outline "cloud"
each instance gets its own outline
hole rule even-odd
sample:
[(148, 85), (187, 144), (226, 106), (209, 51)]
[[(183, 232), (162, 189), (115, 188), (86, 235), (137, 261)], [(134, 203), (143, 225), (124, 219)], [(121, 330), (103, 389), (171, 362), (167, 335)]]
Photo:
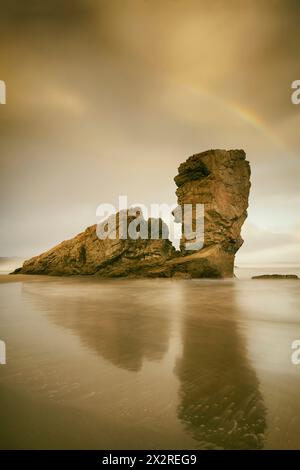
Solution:
[(238, 253), (237, 258), (237, 264), (241, 265), (246, 264), (256, 264), (260, 265), (269, 263), (276, 264), (287, 263), (300, 265), (300, 225), (294, 227), (293, 231), (284, 233), (269, 231), (250, 223), (246, 223), (243, 232), (244, 244)]
[[(293, 235), (300, 205), (299, 126), (300, 107), (292, 106), (290, 99), (290, 85), (299, 72), (299, 2), (221, 0), (217, 1), (175, 0), (156, 1), (126, 0), (103, 1), (89, 0), (46, 0), (42, 2), (3, 0), (1, 4), (0, 27), (1, 78), (7, 83), (7, 105), (0, 107), (1, 219), (5, 225), (0, 240), (3, 255), (25, 254), (35, 246), (45, 246), (74, 233), (81, 223), (94, 223), (93, 213), (100, 202), (112, 202), (121, 194), (127, 194), (131, 201), (172, 203), (175, 198), (174, 176), (179, 163), (192, 154), (208, 148), (245, 148), (252, 170), (252, 185), (249, 212), (249, 221), (269, 233), (284, 233)], [(260, 241), (268, 239), (275, 247), (295, 245), (292, 239), (286, 245), (260, 234)], [(252, 255), (255, 250), (262, 252), (257, 239)], [(77, 207), (84, 207), (79, 219)], [(58, 220), (54, 235), (53, 220)]]

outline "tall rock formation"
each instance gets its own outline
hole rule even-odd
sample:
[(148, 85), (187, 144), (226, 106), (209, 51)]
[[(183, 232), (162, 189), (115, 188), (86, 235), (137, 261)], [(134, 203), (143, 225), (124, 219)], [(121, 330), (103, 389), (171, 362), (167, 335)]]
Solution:
[[(140, 214), (140, 224), (148, 233), (149, 237), (142, 239), (122, 238), (121, 218), (122, 212), (117, 214), (116, 233), (116, 238), (98, 239), (96, 225), (90, 227), (73, 239), (65, 241), (48, 251), (25, 262), (15, 273), (63, 275), (97, 275), (102, 277), (165, 277), (201, 278), (232, 277), (235, 254), (243, 242), (240, 234), (242, 225), (247, 215), (248, 200), (250, 185), (250, 168), (243, 150), (211, 150), (191, 156), (179, 166), (179, 172), (175, 178), (179, 208), (189, 204), (194, 209), (198, 203), (204, 205), (204, 237), (203, 246), (196, 250), (188, 250), (186, 227), (183, 223), (180, 252), (176, 252), (170, 241), (165, 238), (167, 227), (160, 219), (150, 219), (146, 222)], [(151, 223), (159, 225), (159, 231), (156, 239), (150, 239)], [(131, 216), (125, 211), (127, 226), (135, 217)], [(193, 226), (198, 222), (196, 213), (193, 209)], [(175, 211), (175, 217), (178, 221), (178, 211)]]
[[(178, 187), (176, 192), (179, 206), (186, 204), (194, 205), (199, 204), (204, 204), (204, 247), (199, 251), (195, 252), (186, 250), (187, 243), (184, 228), (181, 243), (181, 251), (184, 259), (176, 260), (177, 263), (182, 264), (182, 269), (193, 277), (220, 277), (229, 277), (233, 275), (234, 261), (235, 254), (242, 244), (241, 228), (247, 216), (248, 199), (250, 187), (250, 167), (243, 150), (210, 150), (192, 156), (179, 166), (179, 171), (174, 181)], [(193, 221), (196, 222), (195, 214), (193, 212)]]

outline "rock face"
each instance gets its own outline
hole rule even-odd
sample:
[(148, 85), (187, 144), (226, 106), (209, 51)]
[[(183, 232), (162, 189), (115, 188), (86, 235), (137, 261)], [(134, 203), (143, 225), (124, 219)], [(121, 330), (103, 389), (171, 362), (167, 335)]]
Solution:
[[(91, 275), (95, 274), (105, 278), (110, 277), (136, 277), (151, 276), (152, 269), (159, 270), (162, 265), (175, 254), (175, 250), (171, 242), (167, 239), (159, 239), (155, 240), (143, 239), (133, 240), (129, 238), (120, 240), (120, 218), (118, 213), (116, 219), (116, 239), (99, 239), (97, 233), (97, 226), (93, 225), (72, 239), (65, 241), (46, 252), (29, 260), (24, 262), (23, 267), (14, 272), (17, 273), (61, 275)], [(168, 229), (161, 219), (157, 219), (160, 225), (160, 234)], [(127, 215), (128, 225), (134, 218)]]
[[(115, 227), (116, 235), (115, 239), (98, 239), (96, 225), (90, 227), (74, 238), (64, 242), (44, 253), (25, 262), (15, 273), (63, 275), (97, 275), (101, 277), (148, 277), (213, 278), (233, 276), (234, 258), (236, 252), (243, 243), (240, 233), (242, 225), (247, 215), (248, 199), (250, 187), (250, 168), (243, 150), (211, 150), (192, 156), (179, 166), (179, 171), (176, 177), (178, 204), (181, 209), (185, 203), (193, 207), (192, 212), (193, 227), (198, 220), (195, 210), (196, 204), (204, 204), (204, 244), (196, 250), (189, 250), (188, 236), (185, 223), (183, 224), (180, 251), (176, 251), (169, 240), (165, 238), (168, 228), (161, 219), (149, 219), (148, 224), (141, 216), (141, 226), (147, 224), (149, 238), (123, 239), (121, 222), (124, 218), (124, 211), (117, 214)], [(150, 239), (150, 222), (159, 225), (158, 239)], [(134, 218), (126, 212), (127, 227)], [(175, 218), (178, 222), (178, 211), (175, 211)]]
[[(248, 199), (250, 187), (250, 167), (243, 150), (211, 150), (192, 156), (179, 166), (179, 171), (175, 179), (178, 188), (176, 192), (178, 199), (178, 203), (182, 208), (182, 204), (204, 204), (204, 245), (202, 250), (195, 252), (186, 250), (186, 240), (184, 228), (181, 243), (181, 251), (184, 257), (181, 261), (186, 267), (186, 271), (191, 273), (193, 277), (201, 277), (203, 270), (208, 277), (229, 277), (233, 275), (234, 261), (235, 254), (242, 244), (241, 228), (247, 216)], [(196, 221), (196, 215), (193, 213), (193, 221)]]

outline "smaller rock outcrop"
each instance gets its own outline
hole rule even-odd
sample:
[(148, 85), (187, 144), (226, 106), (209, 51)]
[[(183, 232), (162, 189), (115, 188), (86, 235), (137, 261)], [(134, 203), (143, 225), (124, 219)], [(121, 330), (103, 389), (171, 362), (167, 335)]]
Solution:
[[(162, 267), (166, 261), (174, 256), (175, 250), (171, 242), (167, 239), (161, 239), (162, 234), (168, 234), (168, 226), (160, 219), (148, 219), (147, 230), (151, 231), (151, 222), (159, 227), (158, 239), (140, 239), (134, 240), (130, 238), (124, 239), (120, 238), (123, 226), (120, 222), (122, 213), (116, 214), (116, 224), (113, 228), (116, 232), (113, 239), (108, 238), (100, 239), (97, 234), (97, 226), (93, 225), (72, 239), (63, 242), (46, 252), (29, 260), (24, 262), (23, 267), (13, 273), (61, 275), (97, 275), (104, 278), (115, 277), (138, 277), (164, 275)], [(126, 214), (128, 226), (136, 217)], [(109, 227), (109, 218), (102, 225)], [(141, 224), (146, 222), (141, 216)]]
[(270, 274), (264, 274), (266, 275), (261, 275), (253, 276), (252, 279), (267, 279), (273, 280), (271, 279), (279, 280), (283, 280), (281, 279), (288, 280), (286, 279), (298, 280), (300, 279), (297, 275), (291, 274), (274, 274), (268, 275)]

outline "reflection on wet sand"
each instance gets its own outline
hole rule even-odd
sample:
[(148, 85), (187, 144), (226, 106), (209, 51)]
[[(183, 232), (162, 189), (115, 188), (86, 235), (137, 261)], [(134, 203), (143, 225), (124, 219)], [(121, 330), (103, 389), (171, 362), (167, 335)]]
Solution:
[[(158, 368), (168, 349), (171, 332), (179, 328), (178, 335), (182, 340), (182, 349), (176, 350), (170, 366), (179, 380), (178, 417), (199, 448), (254, 449), (263, 448), (266, 425), (266, 411), (259, 389), (258, 379), (248, 360), (244, 337), (238, 327), (237, 318), (239, 314), (235, 302), (234, 283), (191, 283), (186, 281), (159, 283), (146, 280), (134, 283), (126, 282), (93, 284), (81, 283), (79, 291), (74, 285), (66, 283), (61, 292), (47, 285), (24, 284), (22, 292), (24, 297), (47, 313), (47, 317), (56, 324), (69, 329), (78, 336), (84, 345), (119, 368), (136, 372), (140, 370), (145, 359), (156, 361)], [(155, 382), (151, 385), (158, 390), (161, 383)]]
[[(113, 364), (121, 368), (132, 371), (140, 371), (144, 359), (158, 361), (162, 359), (167, 350), (170, 324), (171, 309), (163, 310), (163, 297), (165, 293), (164, 289), (155, 283), (149, 285), (147, 291), (143, 293), (138, 284), (126, 283), (120, 284), (119, 288), (112, 288), (110, 284), (105, 282), (95, 288), (95, 284), (81, 283), (78, 287), (80, 291), (74, 290), (74, 286), (66, 284), (61, 294), (57, 291), (53, 292), (53, 286), (39, 285), (37, 289), (35, 284), (24, 284), (22, 292), (25, 297), (46, 311), (49, 319), (59, 325), (70, 329), (81, 338), (82, 343)], [(162, 301), (159, 306), (159, 297)], [(158, 300), (157, 306), (154, 299)]]
[(213, 302), (208, 288), (198, 293), (196, 302), (190, 296), (185, 301), (190, 308), (183, 320), (182, 334), (183, 340), (183, 354), (176, 366), (176, 371), (181, 383), (178, 416), (199, 443), (201, 448), (250, 449), (258, 449), (263, 448), (266, 425), (266, 411), (259, 388), (258, 379), (247, 358), (243, 337), (239, 331), (236, 321), (237, 312), (235, 302), (233, 289), (217, 287), (214, 291)]

